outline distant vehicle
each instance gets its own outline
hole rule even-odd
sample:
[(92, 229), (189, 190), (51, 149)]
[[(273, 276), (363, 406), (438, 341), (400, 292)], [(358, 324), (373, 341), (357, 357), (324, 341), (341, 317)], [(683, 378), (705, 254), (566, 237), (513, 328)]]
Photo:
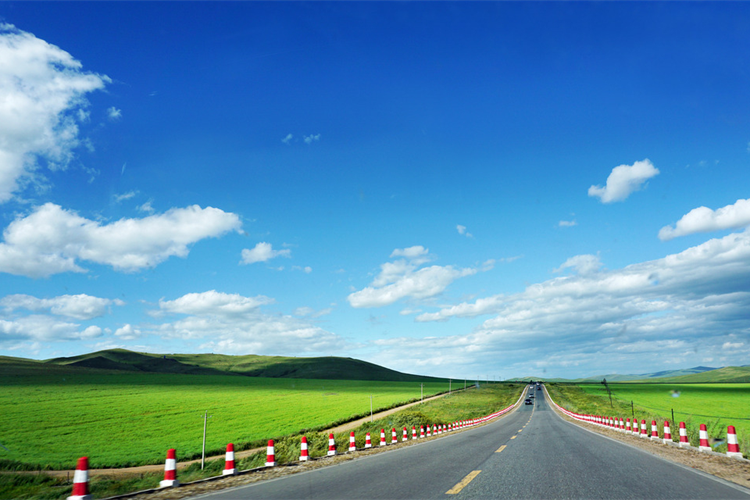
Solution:
[(541, 390), (541, 386), (538, 385), (537, 388), (537, 390)]
[(528, 405), (533, 405), (533, 401), (529, 398), (528, 398), (525, 400), (525, 404)]

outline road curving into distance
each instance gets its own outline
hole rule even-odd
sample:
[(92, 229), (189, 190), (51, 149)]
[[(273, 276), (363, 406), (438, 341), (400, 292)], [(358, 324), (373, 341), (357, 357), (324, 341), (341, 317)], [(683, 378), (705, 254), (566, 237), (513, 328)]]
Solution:
[(194, 498), (217, 500), (254, 499), (486, 499), (490, 498), (519, 499), (605, 498), (610, 499), (750, 499), (750, 490), (657, 457), (589, 431), (563, 420), (551, 407), (541, 391), (533, 391), (536, 397), (535, 405), (522, 405), (518, 410), (495, 422), (389, 452), (362, 457), (332, 466), (199, 496)]

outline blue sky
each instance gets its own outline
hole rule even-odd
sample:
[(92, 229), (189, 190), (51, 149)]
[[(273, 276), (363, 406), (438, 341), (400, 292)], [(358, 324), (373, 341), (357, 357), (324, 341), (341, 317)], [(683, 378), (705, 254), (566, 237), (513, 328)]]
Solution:
[(141, 351), (356, 357), (408, 372), (450, 377), (577, 376), (744, 364), (750, 356), (750, 54), (750, 5), (743, 3), (357, 3), (3, 2), (0, 11), (0, 354), (43, 359), (117, 347)]

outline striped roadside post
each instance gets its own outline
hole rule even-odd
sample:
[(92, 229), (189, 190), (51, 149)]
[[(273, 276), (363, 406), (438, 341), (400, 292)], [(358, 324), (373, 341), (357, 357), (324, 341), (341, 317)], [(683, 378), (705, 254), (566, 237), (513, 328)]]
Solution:
[(174, 487), (179, 486), (179, 482), (176, 478), (176, 453), (175, 449), (169, 449), (167, 452), (167, 457), (165, 463), (165, 469), (164, 480), (160, 481), (160, 487)]
[(76, 470), (75, 470), (73, 487), (71, 496), (67, 497), (67, 500), (91, 500), (93, 497), (89, 494), (88, 471), (88, 457), (82, 457), (78, 459)]

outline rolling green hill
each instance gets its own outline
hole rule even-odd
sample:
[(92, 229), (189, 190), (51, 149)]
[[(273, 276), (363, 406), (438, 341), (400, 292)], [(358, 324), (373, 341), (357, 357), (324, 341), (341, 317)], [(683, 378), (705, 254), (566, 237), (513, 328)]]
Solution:
[(218, 354), (155, 354), (134, 352), (122, 349), (112, 349), (76, 356), (50, 359), (43, 362), (10, 358), (16, 364), (22, 363), (27, 370), (36, 367), (62, 367), (118, 371), (204, 375), (228, 375), (275, 378), (293, 378), (347, 380), (407, 381), (436, 381), (441, 379), (408, 374), (356, 359), (336, 357), (291, 357), (248, 355), (233, 356)]

